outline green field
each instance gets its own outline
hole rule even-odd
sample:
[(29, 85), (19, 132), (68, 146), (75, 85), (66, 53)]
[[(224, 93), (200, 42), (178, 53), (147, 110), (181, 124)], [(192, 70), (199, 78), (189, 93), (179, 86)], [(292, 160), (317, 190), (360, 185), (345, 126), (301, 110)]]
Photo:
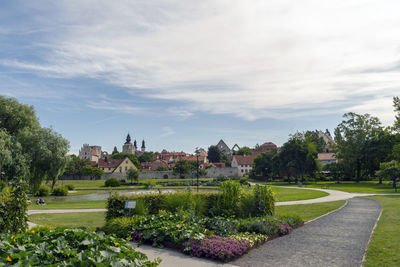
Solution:
[(306, 222), (327, 213), (337, 209), (341, 207), (345, 204), (346, 200), (342, 200), (338, 201), (328, 202), (323, 203), (307, 204), (298, 205), (276, 206), (275, 208), (276, 214), (280, 214), (282, 215), (287, 214), (298, 215)]
[(91, 229), (95, 229), (95, 228), (104, 226), (105, 222), (105, 212), (93, 212), (89, 213), (81, 213), (47, 214), (35, 214), (29, 216), (29, 221), (41, 225), (46, 225), (58, 227), (86, 227)]
[(329, 195), (328, 193), (320, 191), (314, 190), (298, 189), (292, 188), (294, 189), (288, 188), (276, 187), (272, 187), (273, 192), (275, 192), (276, 200), (278, 202), (291, 201), (302, 200), (318, 198), (323, 197)]
[(366, 255), (366, 261), (363, 266), (400, 266), (400, 247), (399, 243), (400, 237), (400, 196), (375, 196), (369, 198), (379, 201), (383, 208), (382, 214), (370, 242)]
[[(310, 182), (302, 187), (309, 188), (330, 189), (348, 192), (351, 193), (395, 193), (393, 186), (388, 184), (389, 181), (383, 181), (382, 184), (379, 184), (378, 181), (363, 181), (358, 183), (345, 181), (338, 184), (334, 182)], [(290, 184), (283, 182), (268, 182), (268, 183), (256, 181), (253, 181), (262, 184), (281, 186), (285, 186), (298, 187), (294, 183)], [(400, 193), (400, 190), (397, 191)]]
[(60, 209), (95, 209), (106, 208), (106, 200), (101, 200), (97, 201), (68, 201), (63, 202), (59, 201), (55, 202), (49, 202), (45, 205), (40, 205), (32, 204), (28, 206), (29, 211), (30, 210), (39, 210)]

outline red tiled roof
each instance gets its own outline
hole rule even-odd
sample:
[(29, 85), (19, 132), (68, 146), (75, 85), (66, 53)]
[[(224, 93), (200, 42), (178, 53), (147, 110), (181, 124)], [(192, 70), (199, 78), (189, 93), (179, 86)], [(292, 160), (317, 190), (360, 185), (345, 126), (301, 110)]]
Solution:
[(254, 155), (235, 155), (232, 157), (237, 159), (236, 160), (238, 163), (238, 165), (252, 165), (253, 162), (255, 157)]
[(157, 161), (149, 162), (143, 162), (141, 163), (142, 169), (155, 170), (160, 167), (167, 167), (168, 169), (168, 163), (166, 161), (160, 160), (155, 160)]
[(318, 153), (318, 160), (336, 160), (336, 158), (335, 153)]
[(104, 159), (99, 159), (99, 160), (98, 164), (99, 168), (104, 168), (102, 167), (109, 168), (115, 168), (119, 166), (124, 160), (125, 159), (112, 159), (108, 158), (107, 161)]

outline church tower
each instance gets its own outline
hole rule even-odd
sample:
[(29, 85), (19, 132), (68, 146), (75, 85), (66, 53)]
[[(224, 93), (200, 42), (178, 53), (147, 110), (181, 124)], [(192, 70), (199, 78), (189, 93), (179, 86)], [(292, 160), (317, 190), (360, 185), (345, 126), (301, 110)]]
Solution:
[(146, 141), (142, 140), (141, 152), (145, 152), (145, 142)]
[(133, 154), (135, 154), (135, 150), (136, 150), (134, 146), (131, 142), (131, 138), (129, 134), (129, 132), (126, 138), (126, 141), (122, 148), (122, 153)]

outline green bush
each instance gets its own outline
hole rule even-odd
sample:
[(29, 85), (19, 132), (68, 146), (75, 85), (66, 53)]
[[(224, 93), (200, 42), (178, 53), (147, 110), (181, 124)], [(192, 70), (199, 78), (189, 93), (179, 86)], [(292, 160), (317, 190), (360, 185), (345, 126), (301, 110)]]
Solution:
[[(24, 232), (27, 227), (27, 194), (26, 196), (27, 184), (20, 180), (11, 184), (11, 187), (6, 190), (0, 193), (0, 233), (5, 233), (9, 232), (14, 233)], [(1, 242), (0, 245), (0, 255), (2, 255), (1, 252)], [(2, 265), (0, 259), (0, 267)], [(0, 241), (2, 240), (0, 236)]]
[(136, 201), (136, 205), (134, 209), (133, 210), (133, 214), (138, 215), (147, 215), (148, 213), (148, 207), (147, 207), (145, 202), (143, 201), (145, 200), (139, 199)]
[(171, 212), (187, 210), (190, 208), (191, 202), (192, 201), (190, 192), (187, 193), (183, 192), (176, 192), (178, 193), (173, 193), (165, 194), (165, 196), (161, 204), (161, 209)]
[[(183, 195), (187, 193), (182, 193), (164, 194), (152, 193), (154, 194), (148, 194), (125, 196), (114, 194), (109, 197), (107, 201), (107, 207), (106, 220), (108, 220), (128, 215), (128, 210), (125, 210), (125, 200), (142, 200), (146, 207), (148, 214), (158, 214), (160, 210), (164, 210), (166, 206), (165, 201), (167, 196), (176, 194), (180, 195), (178, 199)], [(194, 210), (194, 214), (203, 214), (207, 216), (211, 216), (210, 210), (214, 204), (217, 200), (219, 193), (200, 193), (196, 194), (192, 194), (192, 199), (190, 205), (183, 204), (179, 205), (173, 202), (173, 200), (169, 200), (168, 209), (172, 212), (177, 212), (178, 210), (182, 210), (181, 206), (187, 207), (192, 210)], [(174, 211), (173, 207), (178, 207)]]
[(50, 194), (50, 188), (46, 186), (41, 185), (35, 195), (39, 197), (43, 197), (51, 195)]
[(267, 215), (273, 215), (275, 210), (275, 205), (274, 194), (272, 191), (271, 187), (258, 185), (254, 185), (252, 189), (254, 196), (254, 214), (259, 217)]
[(111, 234), (115, 234), (117, 237), (126, 238), (130, 236), (134, 230), (133, 226), (134, 226), (137, 217), (133, 217), (129, 218), (125, 217), (119, 217), (121, 218), (117, 218), (107, 221), (105, 225), (102, 229), (103, 230), (107, 233)]
[(150, 262), (146, 255), (136, 251), (125, 240), (101, 233), (89, 232), (79, 229), (68, 229), (56, 228), (55, 230), (33, 231), (27, 232), (20, 234), (4, 234), (0, 235), (0, 266), (8, 265), (23, 266), (99, 266), (138, 266), (155, 267), (161, 262), (160, 258)]
[(214, 215), (223, 216), (228, 216), (237, 215), (239, 208), (240, 198), (242, 193), (242, 189), (239, 183), (234, 181), (226, 181), (222, 183), (219, 188), (221, 192), (218, 198), (215, 206), (213, 207), (212, 212)]
[(120, 181), (115, 178), (110, 178), (106, 180), (105, 183), (105, 187), (119, 187), (120, 185)]
[(68, 184), (64, 186), (69, 190), (71, 190), (71, 191), (75, 189), (75, 186), (71, 184)]
[(58, 196), (67, 196), (68, 194), (68, 189), (66, 187), (60, 186), (62, 187), (55, 187), (53, 190), (53, 195)]

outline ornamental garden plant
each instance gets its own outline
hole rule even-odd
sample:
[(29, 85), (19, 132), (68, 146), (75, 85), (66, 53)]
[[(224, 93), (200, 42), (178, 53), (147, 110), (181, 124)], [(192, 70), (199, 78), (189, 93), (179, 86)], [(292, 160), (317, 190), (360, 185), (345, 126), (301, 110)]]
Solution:
[[(166, 194), (156, 194), (128, 196), (113, 195), (108, 199), (107, 208), (107, 222), (103, 229), (107, 233), (114, 234), (122, 238), (130, 238), (136, 242), (149, 244), (159, 247), (165, 246), (178, 249), (188, 254), (199, 257), (205, 257), (222, 261), (229, 261), (241, 256), (249, 250), (262, 244), (269, 239), (282, 235), (289, 234), (293, 228), (303, 224), (302, 218), (290, 216), (274, 216), (274, 196), (272, 191), (269, 187), (256, 185), (250, 189), (244, 188), (237, 182), (231, 181), (222, 182), (219, 193), (199, 193), (195, 194), (190, 191)], [(126, 200), (136, 200), (136, 208), (130, 211), (124, 209)]]

